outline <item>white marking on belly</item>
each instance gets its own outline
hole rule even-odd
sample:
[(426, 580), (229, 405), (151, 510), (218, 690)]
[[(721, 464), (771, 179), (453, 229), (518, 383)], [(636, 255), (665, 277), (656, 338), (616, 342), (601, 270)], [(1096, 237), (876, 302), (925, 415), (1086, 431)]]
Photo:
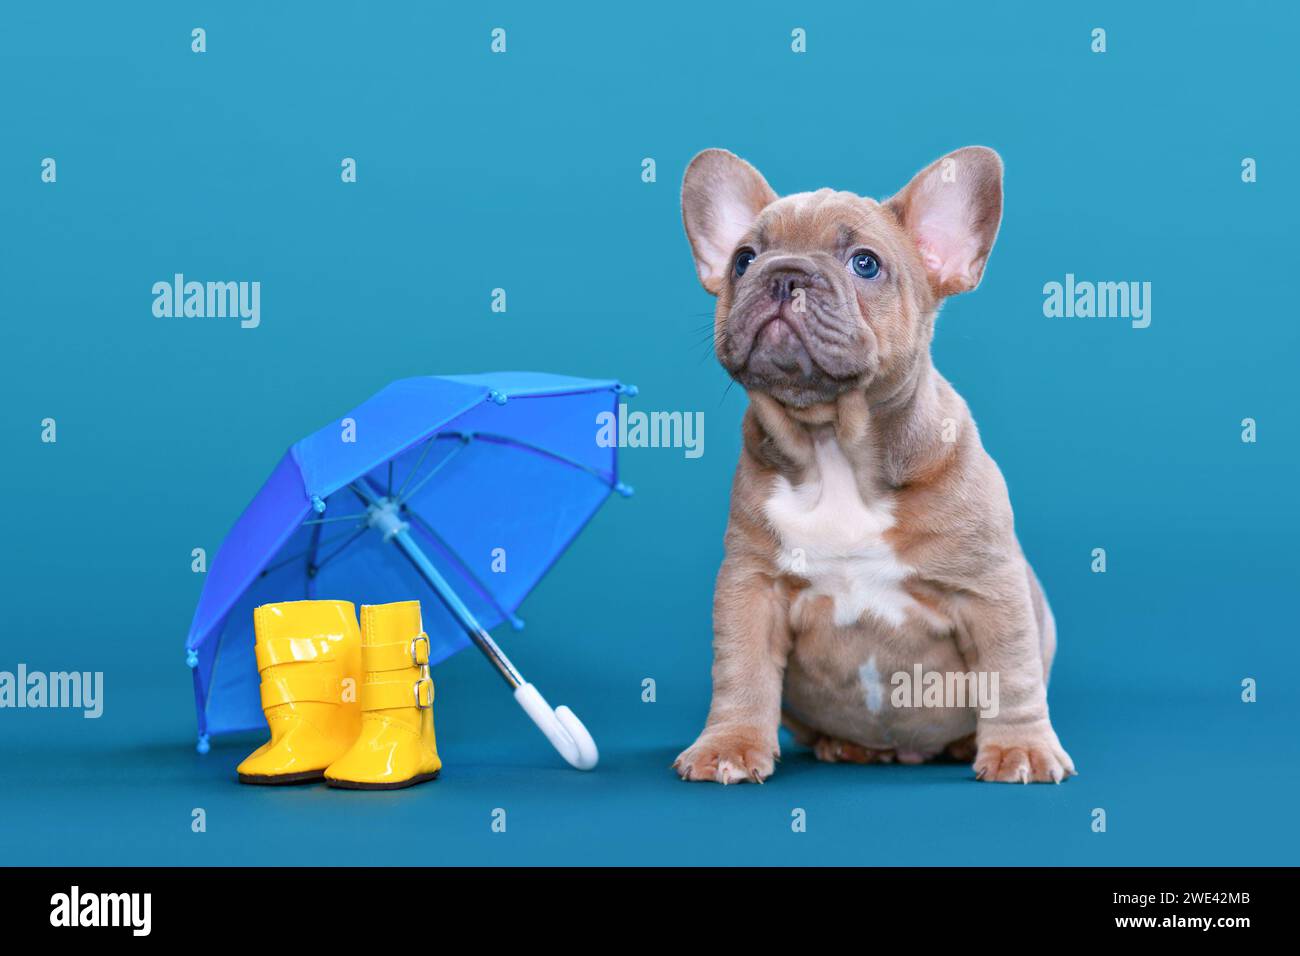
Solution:
[(866, 706), (871, 713), (879, 713), (883, 704), (883, 687), (880, 680), (880, 675), (876, 665), (875, 655), (873, 655), (859, 669), (859, 682), (862, 687)]
[(839, 626), (852, 626), (868, 612), (893, 625), (902, 625), (907, 610), (916, 604), (901, 585), (912, 570), (901, 563), (883, 535), (894, 523), (891, 500), (882, 497), (868, 504), (862, 500), (851, 466), (829, 430), (815, 438), (815, 467), (804, 481), (795, 487), (783, 476), (776, 477), (772, 494), (764, 504), (765, 515), (781, 542), (776, 564), (783, 572), (795, 574), (812, 582), (807, 594), (830, 596), (834, 603), (834, 623)]

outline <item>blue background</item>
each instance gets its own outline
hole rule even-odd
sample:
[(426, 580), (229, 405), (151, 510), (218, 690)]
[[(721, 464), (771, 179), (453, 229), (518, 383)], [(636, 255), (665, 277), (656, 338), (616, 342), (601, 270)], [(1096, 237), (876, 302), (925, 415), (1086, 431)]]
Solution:
[[(72, 711), (0, 711), (0, 861), (11, 863), (882, 863), (1295, 863), (1297, 438), (1293, 272), (1297, 134), (1280, 102), (1294, 90), (1295, 12), (1280, 4), (1088, 5), (929, 3), (919, 6), (651, 4), (586, 13), (505, 4), (474, 12), (437, 5), (156, 4), (7, 5), (0, 28), (0, 225), (4, 549), (0, 669), (104, 670), (107, 710), (97, 722)], [(829, 185), (885, 197), (936, 156), (971, 142), (995, 147), (1007, 162), (1005, 221), (981, 288), (948, 304), (938, 323), (935, 362), (965, 397), (1011, 488), (1021, 539), (1054, 605), (1062, 638), (1050, 695), (1055, 724), (1082, 775), (1059, 787), (977, 786), (966, 766), (825, 766), (791, 745), (769, 784), (726, 788), (678, 783), (668, 764), (701, 728), (709, 693), (710, 603), (745, 400), (708, 354), (712, 301), (698, 285), (681, 229), (677, 190), (684, 165), (699, 148), (723, 145), (754, 161), (780, 193)], [(192, 691), (181, 648), (203, 578), (190, 572), (190, 549), (216, 545), (287, 446), (402, 375), (530, 368), (637, 383), (632, 408), (705, 412), (705, 456), (688, 461), (680, 449), (626, 450), (621, 468), (638, 495), (611, 501), (522, 609), (530, 627), (500, 640), (552, 702), (572, 704), (602, 745), (603, 764), (591, 775), (566, 769), (472, 651), (437, 668), (437, 723), (446, 770), (440, 782), (393, 794), (239, 787), (232, 770), (257, 737), (219, 741), (205, 758), (194, 753)], [(262, 281), (262, 327), (243, 331), (233, 319), (155, 319), (150, 286), (178, 271), (196, 279)], [(1043, 317), (1042, 286), (1070, 272), (1082, 279), (1151, 281), (1153, 323)], [(507, 28), (508, 53), (489, 53), (489, 30)], [(1259, 703), (1239, 701), (1242, 678), (1259, 680)], [(43, 417), (58, 419), (58, 444), (40, 443)], [(808, 53), (790, 52), (791, 28), (808, 29)], [(1089, 52), (1092, 27), (1108, 29), (1106, 54)], [(357, 159), (358, 183), (340, 182), (341, 158)], [(507, 289), (509, 312), (489, 311), (492, 288)], [(207, 28), (207, 53), (190, 52), (192, 27)], [(1090, 572), (1092, 548), (1108, 550), (1108, 573)], [(1240, 181), (1245, 156), (1259, 160), (1259, 182)], [(39, 181), (45, 156), (58, 160), (57, 184)], [(1256, 445), (1239, 439), (1246, 416), (1260, 423)], [(658, 182), (641, 182), (642, 158), (657, 160)], [(1090, 831), (1094, 807), (1107, 810), (1108, 833)], [(194, 807), (207, 810), (207, 833), (190, 832)], [(644, 677), (657, 680), (657, 703), (640, 701)], [(807, 833), (790, 831), (794, 807), (807, 810)], [(509, 813), (505, 835), (489, 830), (496, 807)]]

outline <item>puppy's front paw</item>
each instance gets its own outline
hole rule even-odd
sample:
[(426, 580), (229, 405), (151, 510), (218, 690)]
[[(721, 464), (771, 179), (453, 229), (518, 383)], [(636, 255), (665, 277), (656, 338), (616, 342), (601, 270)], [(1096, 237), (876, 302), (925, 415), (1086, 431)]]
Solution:
[(978, 748), (973, 767), (977, 779), (988, 782), (1018, 783), (1047, 782), (1059, 783), (1067, 777), (1077, 774), (1073, 762), (1049, 727), (1046, 731), (1015, 732), (1004, 731), (993, 737), (979, 740)]
[(760, 783), (773, 773), (777, 747), (775, 741), (755, 728), (705, 729), (693, 745), (679, 755), (672, 766), (685, 781), (711, 781), (725, 784), (750, 781)]

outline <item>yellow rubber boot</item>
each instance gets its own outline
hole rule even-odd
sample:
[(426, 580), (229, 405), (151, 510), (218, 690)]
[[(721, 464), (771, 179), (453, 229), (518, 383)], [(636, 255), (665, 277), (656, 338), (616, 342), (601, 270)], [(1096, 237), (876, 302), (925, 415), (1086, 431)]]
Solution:
[(419, 601), (410, 601), (379, 605), (361, 606), (362, 666), (366, 677), (361, 687), (362, 729), (351, 749), (326, 770), (326, 781), (331, 786), (350, 789), (387, 790), (407, 787), (436, 777), (442, 767), (436, 748), (432, 708), (434, 692), (428, 668), (429, 642), (422, 629)]
[(261, 679), (261, 702), (272, 736), (237, 767), (239, 781), (252, 784), (288, 784), (323, 780), (324, 770), (351, 746), (361, 727), (361, 710), (357, 695), (361, 672), (361, 642), (354, 604), (344, 601), (323, 600), (265, 604), (254, 609), (256, 659)]

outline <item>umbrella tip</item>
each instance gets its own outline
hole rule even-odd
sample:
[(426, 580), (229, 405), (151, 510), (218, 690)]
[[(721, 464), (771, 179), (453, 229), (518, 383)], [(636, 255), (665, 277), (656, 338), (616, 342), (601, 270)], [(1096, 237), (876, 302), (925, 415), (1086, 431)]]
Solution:
[(514, 631), (520, 631), (524, 630), (526, 625), (524, 620), (512, 614), (509, 617), (509, 624)]
[(619, 394), (624, 394), (630, 397), (635, 397), (639, 392), (637, 386), (631, 384), (617, 383), (614, 390)]
[(186, 649), (186, 663), (188, 667), (192, 669), (197, 668), (199, 661), (196, 649)]
[(496, 404), (501, 405), (506, 404), (508, 397), (499, 390), (493, 389), (488, 392), (488, 398)]
[(326, 504), (320, 496), (314, 494), (310, 496), (310, 502), (314, 512), (318, 514), (324, 513), (326, 509)]
[(209, 734), (199, 734), (196, 745), (196, 751), (200, 754), (206, 754), (211, 750)]
[(633, 487), (622, 482), (618, 482), (614, 487), (614, 490), (623, 497), (631, 497), (634, 493), (634, 489)]

